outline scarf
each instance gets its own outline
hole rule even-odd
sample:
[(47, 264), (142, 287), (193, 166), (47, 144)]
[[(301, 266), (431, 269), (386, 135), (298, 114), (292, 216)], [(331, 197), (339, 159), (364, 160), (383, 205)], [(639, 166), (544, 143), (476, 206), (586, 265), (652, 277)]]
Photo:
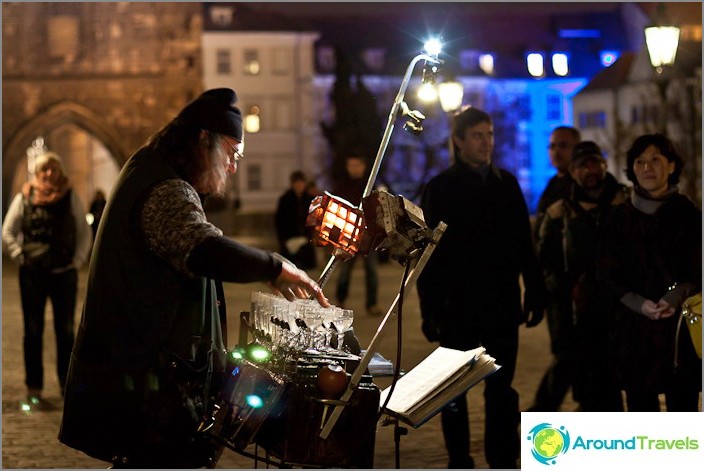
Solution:
[(656, 213), (657, 211), (673, 194), (678, 193), (679, 190), (677, 185), (670, 185), (667, 192), (662, 198), (655, 199), (651, 198), (647, 193), (638, 186), (634, 186), (634, 191), (631, 192), (631, 202), (636, 209), (646, 214), (651, 215)]
[(22, 188), (22, 195), (32, 204), (42, 206), (50, 205), (56, 203), (67, 193), (70, 188), (69, 182), (67, 177), (62, 175), (58, 183), (56, 184), (39, 180), (36, 176), (30, 181), (25, 183)]

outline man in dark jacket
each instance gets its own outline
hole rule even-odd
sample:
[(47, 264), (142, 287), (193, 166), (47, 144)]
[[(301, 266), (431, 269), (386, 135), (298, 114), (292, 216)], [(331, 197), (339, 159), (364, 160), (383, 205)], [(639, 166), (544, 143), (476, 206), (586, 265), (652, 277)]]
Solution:
[[(373, 251), (363, 257), (355, 257), (340, 264), (336, 290), (337, 305), (344, 306), (348, 296), (352, 270), (356, 262), (359, 258), (363, 259), (365, 274), (365, 288), (366, 292), (365, 305), (368, 314), (372, 316), (379, 316), (383, 313), (377, 303), (378, 291), (378, 256), (376, 251)], [(368, 176), (368, 167), (366, 158), (359, 152), (354, 152), (346, 157), (345, 164), (346, 176), (335, 184), (333, 194), (342, 198), (357, 206), (361, 203)]]
[(548, 182), (540, 197), (537, 207), (534, 228), (534, 240), (537, 240), (538, 232), (543, 218), (548, 207), (558, 200), (567, 197), (569, 193), (572, 180), (569, 169), (570, 165), (570, 160), (573, 148), (581, 139), (581, 134), (579, 130), (573, 127), (567, 126), (559, 126), (552, 130), (549, 138), (548, 151), (550, 162), (557, 172)]
[(280, 253), (298, 267), (306, 270), (315, 268), (316, 262), (314, 247), (310, 243), (306, 228), (306, 221), (310, 204), (314, 196), (307, 191), (307, 183), (304, 173), (300, 171), (294, 171), (290, 177), (290, 188), (279, 198), (275, 215), (275, 226)]
[[(486, 413), (485, 450), (488, 463), (493, 468), (515, 468), (520, 449), (518, 429), (520, 419), (518, 394), (511, 386), (516, 366), (519, 324), (527, 321), (527, 326), (536, 326), (543, 317), (545, 289), (532, 243), (528, 210), (517, 179), (508, 172), (493, 165), (491, 161), (494, 144), (492, 120), (488, 114), (476, 108), (469, 108), (453, 118), (452, 135), (455, 159), (454, 165), (428, 182), (422, 197), (422, 208), (429, 226), (434, 228), (441, 220), (448, 224), (447, 230), (418, 280), (418, 292), (420, 299), (424, 333), (429, 341), (439, 341), (441, 346), (461, 350), (468, 350), (482, 345), (502, 368), (487, 378), (484, 396)], [(469, 452), (469, 425), (466, 397), (462, 395), (442, 410), (442, 426), (451, 468), (473, 468), (474, 464)], [(522, 307), (519, 279), (522, 275), (525, 287), (525, 293)]]
[(225, 307), (220, 282), (267, 281), (290, 300), (315, 294), (320, 304), (329, 305), (318, 285), (301, 270), (270, 253), (234, 242), (206, 220), (201, 200), (209, 193), (223, 194), (227, 175), (235, 173), (244, 148), (241, 114), (232, 89), (215, 89), (207, 91), (187, 106), (128, 160), (110, 197), (94, 244), (82, 317), (74, 347), (66, 387), (60, 442), (96, 458), (114, 463), (113, 467), (138, 468), (173, 468), (214, 466), (222, 447), (196, 433), (199, 422), (210, 410), (225, 372)]
[(606, 169), (606, 164), (599, 146), (591, 141), (577, 143), (573, 150), (570, 166), (572, 180), (567, 197), (558, 200), (548, 208), (540, 229), (538, 239), (539, 255), (550, 297), (547, 313), (553, 361), (544, 374), (530, 411), (557, 411), (571, 385), (574, 398), (584, 411), (622, 411), (621, 393), (608, 379), (608, 365), (597, 352), (606, 350), (607, 330), (606, 308), (595, 286), (595, 261), (601, 223), (610, 207), (624, 202), (628, 191)]

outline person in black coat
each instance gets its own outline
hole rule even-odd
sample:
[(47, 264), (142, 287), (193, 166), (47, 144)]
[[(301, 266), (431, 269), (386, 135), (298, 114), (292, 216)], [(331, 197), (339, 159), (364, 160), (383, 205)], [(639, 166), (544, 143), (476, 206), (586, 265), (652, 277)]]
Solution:
[(273, 291), (290, 299), (316, 297), (321, 306), (330, 306), (319, 287), (307, 274), (275, 254), (233, 241), (207, 220), (202, 203), (207, 194), (223, 195), (228, 175), (235, 174), (244, 151), (244, 131), (234, 89), (215, 89), (206, 91), (188, 105), (130, 158), (123, 168), (105, 210), (91, 256), (83, 311), (70, 362), (59, 441), (117, 468), (181, 468), (214, 467), (224, 444), (198, 432), (200, 422), (213, 412), (227, 373), (226, 307), (221, 282), (267, 282)]
[(275, 226), (280, 252), (283, 256), (295, 264), (298, 268), (307, 269), (315, 268), (316, 264), (314, 247), (310, 243), (306, 228), (306, 219), (313, 196), (307, 190), (307, 184), (305, 176), (302, 171), (294, 171), (290, 177), (290, 187), (279, 199), (275, 215)]
[[(676, 352), (675, 339), (682, 302), (688, 297), (701, 291), (702, 233), (701, 211), (686, 196), (679, 194), (677, 186), (684, 162), (668, 138), (657, 133), (638, 137), (627, 153), (627, 177), (635, 185), (630, 200), (614, 209), (604, 225), (602, 241), (597, 262), (597, 272), (603, 291), (612, 302), (609, 312), (610, 352), (616, 381), (625, 392), (627, 409), (636, 412), (660, 411), (659, 394), (664, 394), (667, 411), (697, 411), (702, 379), (701, 360), (697, 356), (686, 326), (681, 324), (680, 341)], [(679, 364), (674, 368), (675, 353)]]
[(538, 234), (542, 221), (548, 208), (555, 202), (561, 199), (568, 197), (572, 183), (572, 179), (569, 171), (572, 151), (575, 145), (581, 141), (581, 134), (579, 130), (573, 127), (567, 126), (557, 126), (551, 133), (549, 138), (548, 153), (551, 164), (557, 172), (548, 182), (540, 197), (536, 210), (536, 216), (533, 230), (534, 240), (537, 241)]
[[(519, 325), (526, 322), (528, 326), (537, 326), (544, 314), (546, 294), (542, 276), (533, 247), (527, 206), (516, 178), (508, 172), (493, 165), (491, 160), (494, 144), (492, 119), (488, 114), (476, 108), (469, 108), (453, 117), (452, 134), (455, 162), (452, 167), (430, 180), (424, 189), (421, 206), (429, 226), (434, 227), (442, 220), (449, 226), (418, 280), (423, 332), (429, 341), (439, 341), (441, 346), (461, 350), (468, 350), (482, 345), (502, 368), (487, 378), (484, 396), (486, 415), (485, 450), (488, 463), (493, 468), (515, 468), (520, 449), (518, 430), (520, 418), (518, 392), (512, 388), (517, 356)], [(466, 397), (460, 396), (446, 406), (442, 413), (442, 426), (451, 468), (472, 468), (474, 464), (469, 452), (469, 425)], [(526, 293), (522, 304), (519, 279), (522, 275)]]

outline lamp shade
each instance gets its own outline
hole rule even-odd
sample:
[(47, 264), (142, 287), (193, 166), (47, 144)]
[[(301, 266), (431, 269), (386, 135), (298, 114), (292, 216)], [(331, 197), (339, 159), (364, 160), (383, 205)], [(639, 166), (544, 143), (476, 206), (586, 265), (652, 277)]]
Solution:
[(652, 26), (645, 28), (645, 33), (646, 43), (652, 66), (656, 68), (674, 64), (679, 40), (680, 28), (673, 26)]
[(343, 259), (352, 258), (359, 251), (365, 228), (363, 211), (344, 199), (326, 192), (314, 198), (310, 205), (306, 225), (312, 233), (311, 241), (316, 246), (325, 246), (330, 245), (334, 248), (335, 254)]
[(438, 87), (438, 95), (442, 109), (446, 112), (450, 112), (458, 109), (461, 107), (463, 98), (463, 87), (462, 83), (454, 81), (440, 83)]

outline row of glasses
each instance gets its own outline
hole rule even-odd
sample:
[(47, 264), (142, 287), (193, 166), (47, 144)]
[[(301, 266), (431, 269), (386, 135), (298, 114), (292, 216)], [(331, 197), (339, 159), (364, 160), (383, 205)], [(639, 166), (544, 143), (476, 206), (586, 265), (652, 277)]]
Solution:
[(335, 306), (323, 307), (315, 300), (307, 299), (298, 299), (290, 302), (283, 297), (272, 293), (260, 292), (253, 292), (251, 296), (250, 329), (256, 341), (261, 344), (274, 350), (289, 351), (312, 350), (325, 351), (335, 350), (331, 347), (333, 335), (337, 334), (338, 351), (342, 349), (344, 333), (351, 329), (354, 317), (353, 311)]

